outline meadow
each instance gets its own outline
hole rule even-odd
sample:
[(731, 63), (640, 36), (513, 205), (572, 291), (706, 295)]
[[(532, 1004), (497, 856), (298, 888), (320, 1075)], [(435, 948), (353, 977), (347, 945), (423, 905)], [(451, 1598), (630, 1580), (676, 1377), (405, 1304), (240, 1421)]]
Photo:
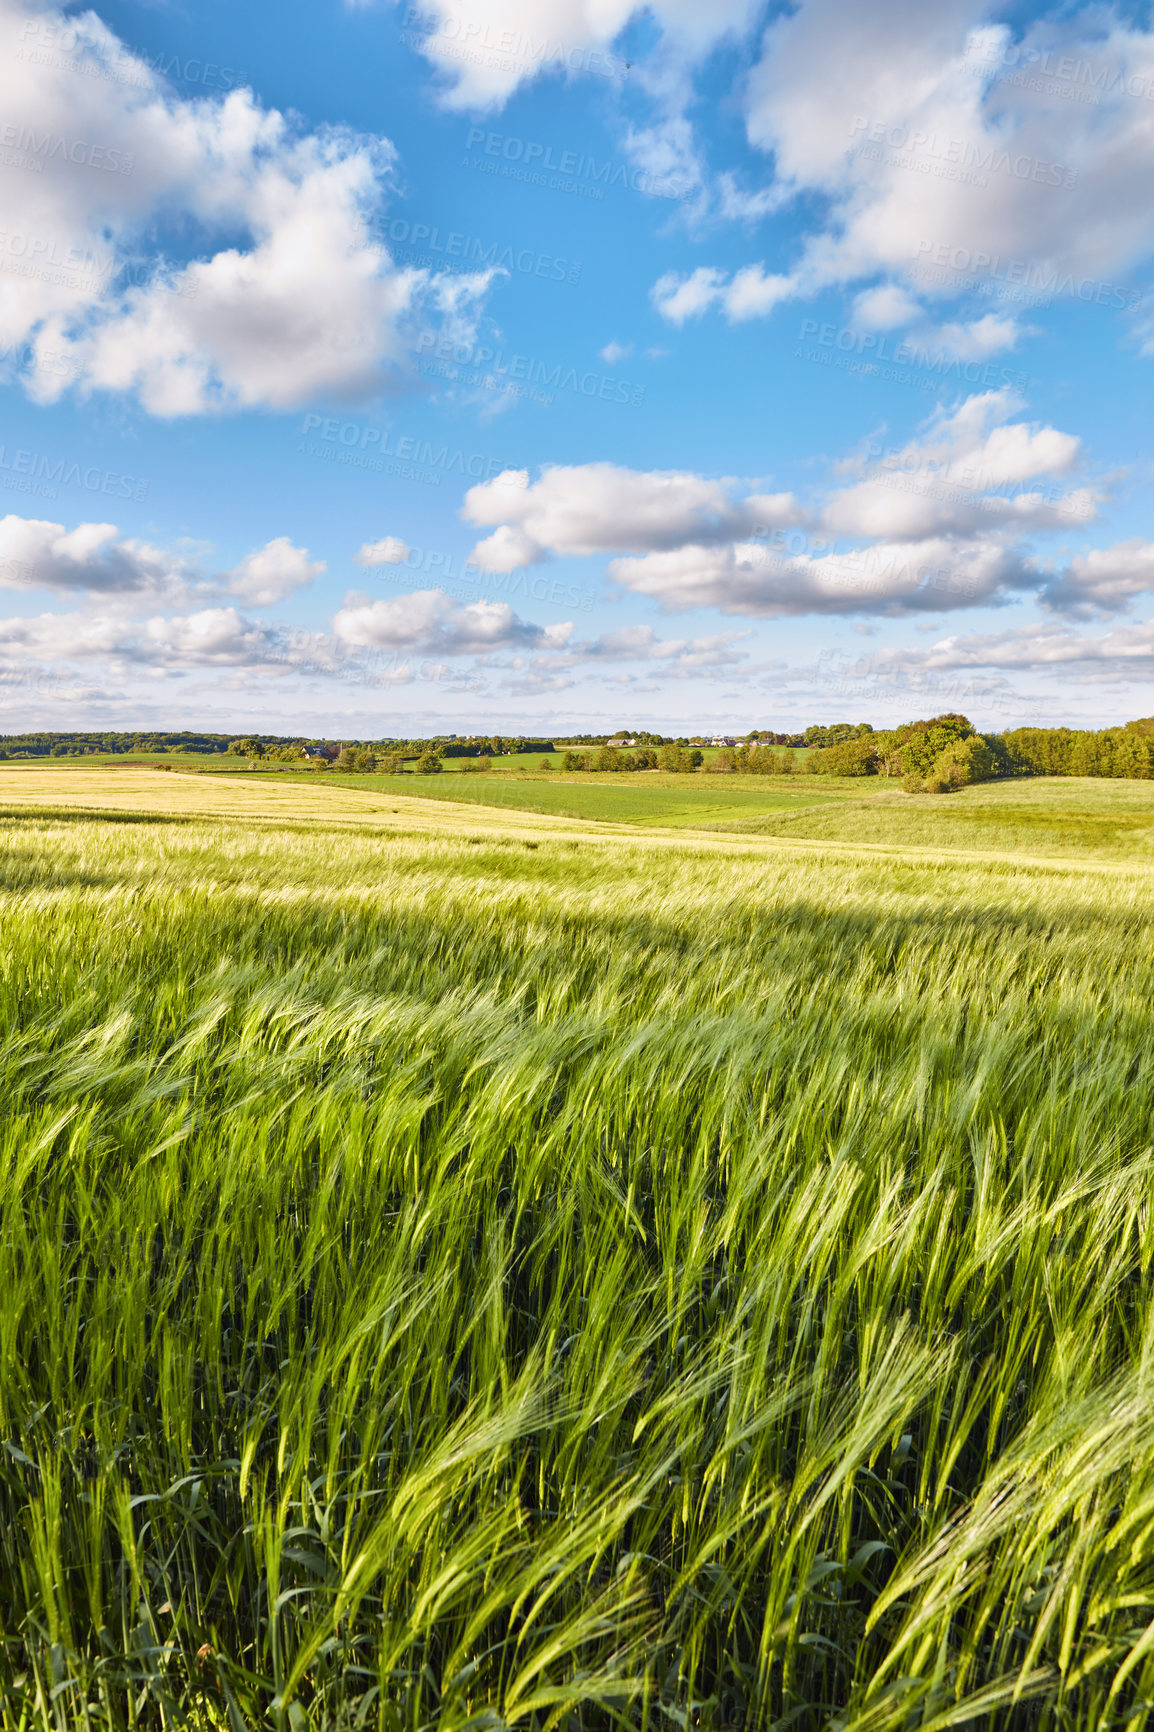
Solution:
[(1154, 1718), (1154, 1041), (1154, 784), (987, 783), (935, 801), (884, 791), (750, 789), (762, 805), (688, 816), (655, 784), (648, 819), (451, 802), (416, 778), (356, 780), (0, 767), (0, 1332), (0, 1725), (16, 1728), (593, 1728), (791, 1727), (814, 1732), (1139, 1727)]

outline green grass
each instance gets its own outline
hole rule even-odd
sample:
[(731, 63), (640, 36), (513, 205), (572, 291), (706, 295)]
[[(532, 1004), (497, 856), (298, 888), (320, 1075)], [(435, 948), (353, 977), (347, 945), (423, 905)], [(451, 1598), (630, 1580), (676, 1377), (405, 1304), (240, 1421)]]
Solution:
[(909, 796), (883, 781), (866, 797), (848, 797), (817, 810), (783, 810), (724, 820), (715, 827), (739, 833), (826, 840), (890, 847), (985, 851), (1081, 858), (1154, 860), (1154, 783), (1080, 778), (1041, 778), (977, 785), (946, 796)]
[[(0, 1293), (0, 1713), (4, 1727), (647, 1728), (784, 1726), (833, 1732), (1141, 1727), (1154, 1701), (1154, 1041), (1154, 874), (1139, 864), (1026, 863), (1009, 848), (992, 860), (860, 852), (815, 840), (630, 832), (383, 791), (237, 778), (25, 773), (0, 774)], [(811, 808), (796, 822), (871, 821), (962, 823), (969, 795)], [(1148, 819), (1149, 793), (1068, 792), (1084, 817)], [(1059, 812), (1049, 786), (1013, 791), (1020, 812)]]
[[(550, 776), (540, 772), (512, 774), (503, 769), (484, 772), (448, 771), (432, 776), (325, 776), (325, 786), (334, 790), (358, 788), (428, 800), (458, 802), (616, 823), (699, 828), (724, 821), (817, 806), (846, 796), (846, 786), (812, 778), (760, 778), (740, 776), (611, 773)], [(847, 786), (860, 798), (862, 783), (847, 779)]]

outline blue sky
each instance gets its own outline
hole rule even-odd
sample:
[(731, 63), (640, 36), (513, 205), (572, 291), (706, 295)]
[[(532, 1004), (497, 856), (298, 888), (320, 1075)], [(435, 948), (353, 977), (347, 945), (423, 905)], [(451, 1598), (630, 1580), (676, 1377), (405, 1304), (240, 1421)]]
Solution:
[(655, 725), (674, 732), (868, 718), (878, 724), (959, 708), (983, 726), (1107, 723), (1152, 711), (1154, 552), (1149, 392), (1154, 364), (1154, 36), (1147, 11), (805, 0), (794, 9), (683, 0), (430, 0), (430, 4), (120, 4), (61, 11), (0, 0), (0, 354), (0, 729), (162, 725), (363, 735)]

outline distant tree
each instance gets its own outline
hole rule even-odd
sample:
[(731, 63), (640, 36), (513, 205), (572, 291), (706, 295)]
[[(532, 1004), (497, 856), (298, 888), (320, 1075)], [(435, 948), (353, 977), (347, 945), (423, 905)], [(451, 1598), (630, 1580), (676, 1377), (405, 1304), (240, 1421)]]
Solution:
[(695, 747), (691, 747), (686, 753), (686, 762), (690, 770), (695, 770), (701, 767), (704, 762), (704, 753), (699, 749)]
[(572, 750), (567, 750), (564, 754), (562, 762), (562, 771), (572, 773), (584, 771), (589, 768), (589, 754)]
[(418, 759), (415, 772), (422, 775), (437, 774), (443, 772), (443, 762), (441, 754), (437, 747), (432, 745), (427, 745)]
[(933, 767), (933, 775), (942, 780), (950, 787), (960, 787), (989, 779), (994, 772), (994, 756), (988, 744), (981, 735), (975, 734), (967, 738), (953, 741), (940, 754)]
[(340, 771), (352, 773), (374, 773), (378, 767), (378, 758), (371, 748), (360, 746), (346, 746), (338, 755), (333, 768)]
[(542, 758), (539, 763), (539, 769), (543, 771), (551, 771), (553, 766), (550, 758)]
[(820, 747), (811, 751), (805, 762), (804, 769), (808, 774), (826, 774), (842, 776), (865, 776), (877, 773), (878, 765), (877, 749), (872, 737), (860, 738), (844, 738), (825, 747)]

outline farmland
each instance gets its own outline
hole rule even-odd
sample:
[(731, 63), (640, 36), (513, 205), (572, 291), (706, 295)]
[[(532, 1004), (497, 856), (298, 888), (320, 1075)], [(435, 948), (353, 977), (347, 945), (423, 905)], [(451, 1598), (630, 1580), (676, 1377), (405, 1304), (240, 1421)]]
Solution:
[(25, 1727), (748, 1728), (889, 1732), (959, 1726), (1073, 1729), (1144, 1724), (1154, 1702), (1154, 1153), (1154, 783), (1027, 780), (921, 799), (859, 782), (521, 775), (341, 778), (20, 765), (0, 768), (2, 1212), (0, 1242), (0, 1724)]

